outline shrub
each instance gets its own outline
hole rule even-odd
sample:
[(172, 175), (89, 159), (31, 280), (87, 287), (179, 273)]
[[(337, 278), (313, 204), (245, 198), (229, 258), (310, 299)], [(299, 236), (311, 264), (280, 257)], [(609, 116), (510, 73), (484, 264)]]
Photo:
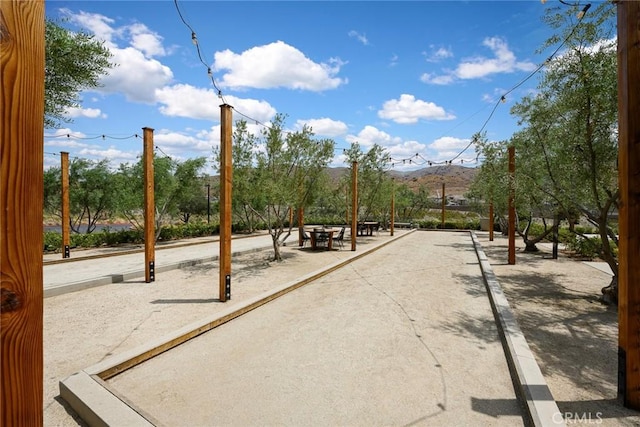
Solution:
[(61, 250), (62, 244), (62, 237), (61, 233), (50, 231), (45, 231), (43, 240), (44, 244), (43, 244), (45, 252), (55, 252)]

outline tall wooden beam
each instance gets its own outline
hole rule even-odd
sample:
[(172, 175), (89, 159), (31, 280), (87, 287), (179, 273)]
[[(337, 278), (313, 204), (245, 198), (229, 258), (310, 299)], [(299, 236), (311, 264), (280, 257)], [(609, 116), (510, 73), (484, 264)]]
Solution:
[(441, 214), (441, 229), (445, 229), (446, 211), (446, 203), (445, 188), (445, 184), (443, 181), (442, 186), (442, 193)]
[(1, 343), (0, 372), (1, 426), (43, 426), (43, 420), (43, 212), (43, 141), (45, 44), (44, 39), (44, 2), (39, 0), (25, 1), (0, 1), (0, 76), (2, 91), (0, 98), (1, 131), (0, 162), (0, 339)]
[(619, 344), (618, 387), (624, 406), (640, 411), (640, 223), (638, 219), (640, 215), (640, 1), (619, 1), (617, 5), (618, 35), (618, 125), (619, 150), (618, 163), (620, 196), (619, 215), (619, 247), (618, 290)]
[(303, 246), (304, 244), (304, 237), (303, 239), (304, 231), (304, 207), (300, 206), (297, 210), (297, 220), (299, 232), (299, 234), (298, 232), (299, 238), (298, 242), (299, 246)]
[(508, 265), (516, 265), (515, 246), (515, 223), (516, 219), (515, 214), (515, 146), (508, 146), (508, 161), (509, 183), (508, 214)]
[(391, 208), (390, 221), (390, 236), (394, 236), (395, 211), (395, 183), (392, 183), (391, 205), (390, 210)]
[(154, 129), (146, 127), (143, 130), (143, 152), (144, 198), (144, 224), (145, 246), (145, 282), (148, 283), (155, 281), (155, 204), (154, 181), (154, 146), (153, 135)]
[(358, 162), (354, 161), (352, 164), (352, 183), (351, 187), (352, 197), (351, 227), (351, 250), (356, 251), (357, 224), (358, 208)]
[(220, 262), (219, 277), (219, 298), (221, 302), (225, 302), (231, 298), (231, 246), (232, 224), (232, 109), (230, 105), (224, 104), (220, 106), (221, 110), (220, 173), (220, 196), (219, 200), (220, 208), (220, 253), (219, 258)]
[(69, 152), (61, 152), (61, 212), (62, 250), (62, 258), (70, 258), (70, 203), (69, 196), (70, 198), (69, 189)]
[(489, 241), (493, 241), (494, 239), (494, 210), (493, 201), (491, 201), (489, 205), (489, 225), (488, 223), (489, 229)]

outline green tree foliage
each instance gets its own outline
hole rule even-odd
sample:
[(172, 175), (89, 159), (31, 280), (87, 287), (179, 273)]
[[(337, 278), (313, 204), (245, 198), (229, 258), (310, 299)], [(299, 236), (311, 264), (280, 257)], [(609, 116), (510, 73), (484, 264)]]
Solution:
[[(193, 209), (194, 205), (188, 203), (191, 198), (206, 198), (203, 187), (201, 176), (201, 171), (206, 163), (206, 158), (201, 157), (180, 162), (166, 156), (154, 156), (154, 191), (155, 213), (155, 230), (156, 240), (160, 235), (163, 226), (167, 224), (180, 213), (185, 216), (187, 210)], [(118, 201), (118, 212), (126, 218), (138, 229), (143, 229), (144, 225), (143, 208), (144, 204), (143, 173), (143, 158), (135, 164), (121, 164), (117, 173), (116, 184), (119, 196)]]
[[(256, 136), (248, 130), (246, 121), (242, 120), (235, 123), (235, 129), (233, 135), (232, 152), (233, 176), (232, 207), (233, 215), (237, 221), (245, 225), (248, 232), (253, 233), (257, 216), (255, 212), (264, 210), (266, 204), (266, 200), (263, 194), (259, 191), (259, 187), (256, 182), (257, 176), (255, 172), (254, 155), (253, 150), (258, 146), (259, 142)], [(219, 147), (214, 147), (214, 160), (215, 164), (219, 165), (220, 157)]]
[(66, 109), (79, 106), (81, 102), (79, 95), (82, 90), (99, 87), (99, 78), (116, 65), (109, 61), (112, 55), (102, 42), (95, 40), (93, 36), (83, 32), (75, 33), (50, 20), (45, 21), (45, 47), (46, 51), (45, 70), (45, 115), (44, 120), (46, 128), (55, 128), (70, 120), (66, 115)]
[[(576, 26), (575, 9), (551, 8), (546, 17), (547, 22), (559, 32), (547, 41), (544, 47), (558, 44), (560, 40), (566, 40), (566, 52), (549, 61), (539, 82), (537, 93), (525, 97), (513, 107), (512, 114), (518, 116), (522, 128), (508, 142), (516, 147), (517, 211), (544, 217), (555, 211), (573, 223), (578, 214), (597, 228), (601, 245), (599, 256), (605, 260), (614, 272), (613, 282), (604, 292), (615, 300), (617, 291), (617, 262), (615, 257), (616, 233), (609, 218), (618, 201), (617, 172), (616, 168), (617, 148), (617, 70), (613, 15), (615, 11), (612, 4), (606, 2), (601, 4)], [(503, 150), (499, 157), (493, 157), (490, 144), (480, 144), (481, 152), (488, 160), (477, 179), (486, 179), (495, 174), (494, 182), (500, 182), (505, 171)], [(488, 197), (490, 185), (484, 184), (484, 197)]]
[(51, 167), (44, 171), (44, 201), (43, 206), (45, 214), (55, 216), (61, 219), (61, 189), (62, 185), (61, 180), (61, 167)]
[[(389, 217), (390, 210), (391, 190), (393, 183), (391, 178), (387, 173), (389, 155), (383, 148), (375, 143), (365, 154), (358, 143), (352, 143), (350, 148), (345, 153), (351, 169), (353, 168), (353, 162), (357, 162), (358, 174), (358, 221), (379, 221), (386, 222)], [(350, 182), (352, 174), (344, 178)]]
[[(110, 164), (108, 160), (104, 160), (97, 162), (84, 159), (73, 159), (69, 166), (69, 215), (71, 230), (76, 233), (83, 231), (88, 234), (93, 232), (99, 222), (109, 219), (114, 209), (117, 196), (113, 174), (110, 169)], [(46, 213), (57, 216), (61, 218), (61, 168), (53, 167), (44, 172), (44, 209)]]
[(395, 221), (411, 221), (426, 211), (431, 205), (428, 188), (424, 185), (420, 185), (415, 191), (410, 189), (406, 182), (395, 186)]
[[(303, 207), (310, 203), (318, 186), (319, 180), (333, 156), (334, 142), (328, 139), (314, 140), (311, 128), (304, 126), (301, 131), (289, 132), (285, 130), (285, 115), (277, 115), (270, 126), (258, 137), (249, 134), (243, 121), (237, 122), (233, 146), (240, 152), (233, 152), (234, 165), (233, 178), (233, 202), (242, 203), (241, 209), (250, 210), (258, 218), (266, 224), (273, 241), (274, 260), (281, 261), (280, 245), (289, 237), (292, 227), (288, 222), (290, 208)], [(219, 158), (219, 150), (213, 153)]]
[(550, 13), (547, 18), (549, 23), (556, 28), (564, 28), (569, 48), (563, 56), (551, 62), (539, 85), (539, 95), (527, 97), (515, 106), (513, 111), (527, 127), (516, 141), (521, 150), (529, 154), (529, 158), (537, 158), (538, 167), (531, 174), (531, 181), (539, 181), (553, 202), (562, 209), (566, 216), (572, 216), (576, 211), (597, 228), (602, 249), (599, 255), (608, 263), (614, 273), (614, 278), (607, 292), (612, 294), (615, 301), (617, 293), (617, 261), (615, 256), (616, 234), (609, 217), (618, 204), (618, 191), (616, 161), (617, 157), (617, 67), (615, 41), (612, 37), (615, 30), (613, 15), (616, 9), (609, 3), (603, 3), (584, 21), (572, 31), (563, 26), (571, 23), (571, 15), (564, 13)]

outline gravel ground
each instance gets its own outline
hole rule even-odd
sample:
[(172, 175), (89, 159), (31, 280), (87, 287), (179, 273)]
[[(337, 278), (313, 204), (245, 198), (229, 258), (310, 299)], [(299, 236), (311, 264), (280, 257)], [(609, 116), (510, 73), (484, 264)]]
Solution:
[[(507, 265), (507, 240), (501, 236), (489, 243), (487, 233), (478, 233), (479, 240), (506, 295), (553, 394), (568, 424), (595, 424), (609, 426), (640, 426), (640, 413), (623, 408), (616, 398), (617, 382), (617, 314), (614, 308), (598, 303), (599, 290), (609, 282), (608, 275), (584, 263), (561, 256), (559, 260), (551, 260), (548, 253), (527, 254), (518, 249), (516, 266)], [(45, 299), (44, 344), (45, 348), (44, 409), (45, 426), (69, 426), (82, 425), (58, 397), (58, 382), (74, 372), (184, 326), (225, 307), (217, 302), (217, 274), (211, 275), (212, 265), (203, 265), (162, 273), (152, 285), (136, 280)], [(285, 263), (268, 262), (270, 251), (234, 258), (233, 302), (265, 291), (277, 284), (292, 280), (306, 272), (314, 271), (347, 255), (349, 250), (320, 253), (313, 257), (304, 257), (294, 248), (284, 248)]]
[(487, 233), (478, 233), (478, 237), (525, 336), (534, 354), (551, 391), (568, 424), (594, 424), (608, 426), (640, 426), (640, 413), (623, 407), (617, 399), (617, 346), (618, 322), (616, 308), (599, 303), (600, 290), (610, 282), (610, 275), (585, 263), (561, 253), (557, 260), (553, 260), (549, 251), (541, 244), (539, 253), (524, 253), (521, 239), (517, 239), (516, 265), (507, 265), (508, 242), (506, 237), (496, 234), (493, 242), (489, 241)]

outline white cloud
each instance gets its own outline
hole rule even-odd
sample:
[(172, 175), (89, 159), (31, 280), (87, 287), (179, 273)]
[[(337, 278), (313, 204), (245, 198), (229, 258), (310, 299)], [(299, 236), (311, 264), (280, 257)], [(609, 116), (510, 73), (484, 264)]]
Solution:
[[(190, 135), (164, 129), (157, 132), (154, 136), (154, 143), (162, 149), (164, 153), (173, 157), (183, 160), (187, 158), (183, 155), (188, 152), (192, 152), (199, 156), (208, 157), (212, 155), (212, 148), (213, 144), (209, 137), (213, 135), (204, 134)], [(220, 132), (218, 128), (218, 136), (217, 140), (219, 144)]]
[(514, 53), (510, 50), (506, 41), (498, 37), (484, 38), (482, 45), (490, 49), (494, 56), (490, 58), (482, 56), (478, 56), (464, 60), (458, 64), (454, 70), (444, 70), (443, 74), (438, 75), (430, 73), (426, 73), (421, 76), (421, 81), (427, 83), (443, 85), (450, 84), (459, 79), (472, 79), (483, 78), (493, 74), (506, 73), (512, 73), (518, 71), (532, 71), (536, 69), (537, 65), (528, 61), (518, 61)]
[(196, 119), (220, 120), (220, 110), (219, 106), (222, 102), (214, 90), (201, 88), (185, 84), (177, 84), (170, 86), (166, 86), (155, 90), (154, 97), (156, 101), (160, 104), (159, 111), (166, 116), (177, 117), (184, 117)]
[(424, 152), (426, 145), (414, 140), (409, 140), (387, 148), (389, 153), (393, 158), (401, 158), (403, 159), (410, 158), (417, 153)]
[(481, 78), (491, 74), (500, 73), (509, 73), (517, 71), (531, 71), (536, 68), (536, 64), (526, 61), (517, 61), (514, 53), (509, 50), (507, 43), (503, 39), (496, 37), (484, 39), (483, 45), (487, 47), (494, 53), (495, 57), (493, 58), (478, 57), (459, 64), (455, 72), (456, 76), (461, 79), (468, 79)]
[(138, 23), (127, 27), (131, 35), (131, 46), (143, 52), (147, 57), (160, 56), (166, 55), (166, 51), (162, 43), (163, 38), (156, 33), (151, 31), (143, 24)]
[(77, 151), (76, 155), (83, 157), (92, 157), (98, 159), (108, 159), (112, 167), (117, 167), (119, 164), (135, 162), (140, 154), (140, 151), (123, 151), (112, 146), (107, 148), (97, 147), (88, 147)]
[[(160, 111), (164, 115), (216, 121), (220, 119), (220, 106), (223, 102), (213, 90), (200, 88), (184, 84), (171, 85), (155, 90), (155, 98), (161, 104)], [(270, 121), (277, 112), (268, 102), (249, 99), (244, 99), (226, 95), (224, 100), (238, 112), (260, 122)], [(238, 119), (243, 118), (252, 121), (236, 114)]]
[(321, 136), (334, 137), (346, 134), (348, 130), (348, 126), (344, 122), (335, 120), (328, 118), (321, 118), (319, 119), (298, 120), (295, 125), (295, 129), (302, 129), (303, 125), (311, 126), (313, 133), (317, 136)]
[(387, 133), (367, 124), (357, 135), (347, 135), (345, 139), (350, 143), (357, 143), (364, 147), (370, 147), (375, 144), (386, 147), (402, 143), (401, 138), (393, 137)]
[(119, 65), (109, 71), (109, 74), (102, 78), (100, 92), (113, 93), (122, 93), (130, 101), (146, 103), (151, 103), (155, 102), (155, 90), (164, 86), (173, 80), (173, 74), (169, 67), (166, 66), (154, 59), (146, 58), (141, 51), (131, 47), (123, 49), (115, 48), (110, 49), (114, 56), (111, 60)]
[(338, 59), (331, 59), (326, 63), (316, 63), (309, 59), (299, 50), (280, 41), (266, 45), (253, 47), (239, 54), (234, 53), (228, 49), (214, 54), (214, 71), (229, 70), (223, 76), (219, 83), (224, 87), (237, 89), (250, 88), (276, 88), (280, 87), (313, 91), (321, 91), (335, 88), (346, 83), (345, 79), (335, 77), (344, 63)]
[(447, 85), (452, 83), (455, 81), (455, 77), (450, 74), (437, 75), (425, 73), (420, 77), (421, 82), (439, 85)]
[(474, 155), (475, 151), (474, 144), (470, 145), (471, 139), (451, 137), (441, 137), (437, 139), (429, 145), (428, 148), (437, 152), (433, 159), (435, 161), (449, 160), (459, 155), (464, 148), (466, 153), (472, 153), (468, 155)]
[(453, 57), (453, 53), (451, 49), (442, 47), (437, 47), (433, 45), (429, 45), (429, 51), (422, 52), (428, 62), (439, 62), (445, 59)]
[[(121, 93), (130, 101), (146, 103), (154, 103), (154, 90), (170, 83), (174, 79), (171, 69), (152, 57), (166, 55), (166, 50), (162, 44), (162, 37), (142, 24), (136, 23), (127, 26), (115, 27), (114, 20), (99, 14), (87, 13), (82, 11), (75, 13), (63, 8), (62, 12), (67, 15), (70, 21), (95, 34), (96, 38), (103, 41), (112, 54), (111, 62), (117, 64), (100, 81), (102, 86), (95, 91), (106, 93)], [(129, 46), (121, 47), (116, 43), (120, 40), (124, 40)]]
[(348, 34), (349, 37), (355, 38), (364, 45), (369, 45), (369, 42), (365, 34), (361, 34), (355, 30), (351, 30)]
[(110, 47), (112, 44), (112, 39), (118, 35), (118, 30), (114, 29), (112, 25), (115, 21), (112, 19), (99, 14), (89, 13), (83, 11), (73, 12), (68, 9), (61, 9), (61, 13), (67, 16), (70, 21), (92, 32), (97, 38), (106, 42)]
[(80, 117), (93, 118), (107, 118), (107, 115), (103, 113), (100, 109), (90, 108), (68, 108), (65, 113), (65, 116), (72, 118)]
[(410, 124), (417, 123), (420, 119), (429, 120), (450, 120), (455, 118), (455, 116), (446, 112), (443, 108), (431, 102), (416, 99), (413, 95), (406, 94), (402, 94), (399, 99), (389, 100), (383, 104), (383, 109), (378, 111), (378, 115), (380, 118), (393, 120), (394, 122), (402, 124)]

